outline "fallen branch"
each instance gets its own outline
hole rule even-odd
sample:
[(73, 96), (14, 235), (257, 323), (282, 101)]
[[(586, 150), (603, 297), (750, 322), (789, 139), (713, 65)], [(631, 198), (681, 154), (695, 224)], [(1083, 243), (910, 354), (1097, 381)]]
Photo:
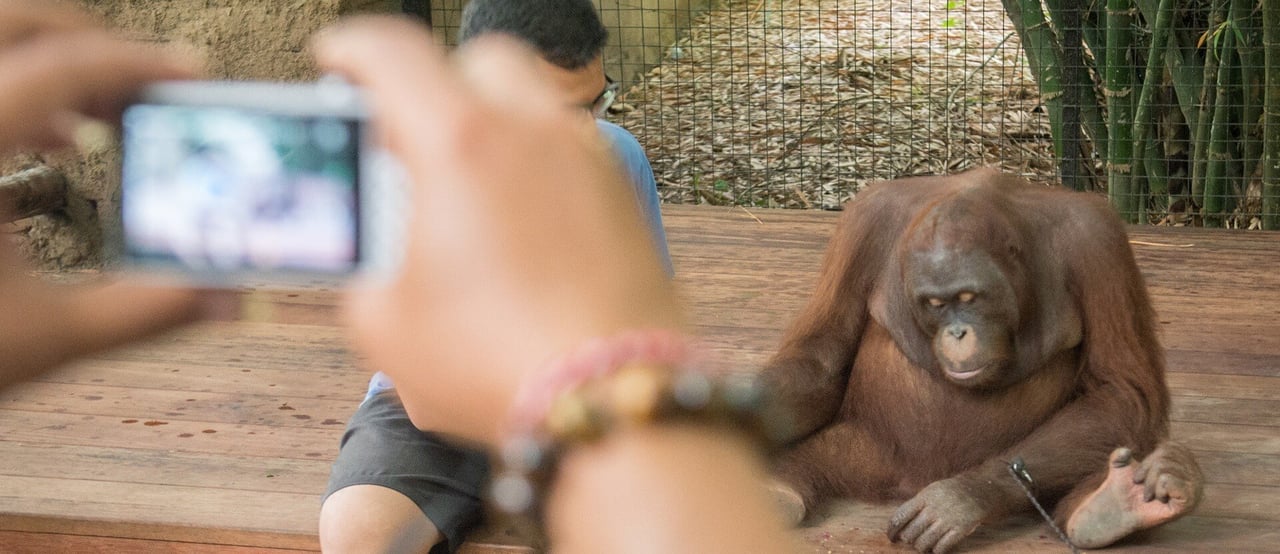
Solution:
[(47, 166), (39, 166), (0, 178), (0, 223), (6, 223), (38, 215), (49, 213), (63, 208), (66, 204), (66, 179), (60, 172)]

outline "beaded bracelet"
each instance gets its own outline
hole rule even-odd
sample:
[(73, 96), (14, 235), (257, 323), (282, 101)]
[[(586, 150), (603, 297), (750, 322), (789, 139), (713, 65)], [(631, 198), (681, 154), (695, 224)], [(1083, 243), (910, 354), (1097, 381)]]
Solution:
[(542, 495), (554, 479), (560, 457), (575, 445), (593, 442), (620, 428), (676, 421), (723, 425), (748, 435), (767, 448), (774, 446), (787, 425), (755, 376), (708, 371), (706, 352), (683, 335), (663, 329), (631, 332), (590, 342), (551, 363), (525, 384), (513, 407), (509, 434), (499, 450), (500, 469), (491, 483), (490, 496), (495, 509), (517, 520), (510, 523), (540, 539), (542, 527)]

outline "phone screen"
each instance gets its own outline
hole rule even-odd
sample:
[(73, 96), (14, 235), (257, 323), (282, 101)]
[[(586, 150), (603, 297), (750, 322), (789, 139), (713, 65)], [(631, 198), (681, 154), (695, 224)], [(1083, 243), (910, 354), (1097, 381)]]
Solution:
[(177, 265), (194, 271), (344, 273), (353, 270), (359, 259), (360, 121), (351, 117), (286, 115), (236, 108), (138, 103), (126, 110), (123, 120), (123, 172), (121, 205), (125, 255), (130, 261), (147, 265)]

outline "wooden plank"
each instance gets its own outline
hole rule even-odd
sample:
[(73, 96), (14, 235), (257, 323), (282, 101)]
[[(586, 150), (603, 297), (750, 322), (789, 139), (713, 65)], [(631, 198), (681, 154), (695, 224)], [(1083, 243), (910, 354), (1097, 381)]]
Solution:
[(1268, 400), (1280, 400), (1280, 375), (1274, 374), (1267, 376), (1243, 375), (1221, 375), (1191, 372), (1174, 372), (1167, 375), (1170, 388), (1177, 395), (1194, 395), (1226, 398)]
[(1236, 485), (1255, 485), (1269, 487), (1280, 487), (1280, 455), (1217, 451), (1213, 450), (1196, 450), (1194, 453), (1205, 474), (1207, 480), (1213, 483)]
[[(1267, 486), (1226, 484), (1210, 480), (1206, 488), (1203, 502), (1195, 514), (1202, 517), (1212, 518), (1250, 520), (1272, 528), (1280, 527), (1280, 504), (1275, 501), (1280, 498), (1280, 487)], [(1280, 547), (1280, 542), (1275, 546)]]
[[(208, 394), (250, 394), (275, 396), (285, 401), (295, 398), (324, 398), (347, 399), (355, 402), (362, 398), (369, 378), (367, 371), (339, 363), (328, 367), (316, 364), (299, 367), (279, 368), (276, 360), (267, 360), (243, 353), (224, 361), (202, 361), (200, 365), (188, 365), (168, 360), (167, 351), (158, 348), (149, 359), (127, 360), (97, 359), (42, 376), (36, 382), (50, 384), (100, 385), (165, 390), (200, 392)], [(0, 391), (0, 399), (12, 397), (8, 391)]]
[(242, 368), (263, 365), (283, 369), (313, 370), (318, 369), (340, 369), (351, 367), (352, 359), (340, 327), (246, 322), (229, 323), (210, 323), (194, 327), (183, 332), (176, 332), (142, 345), (103, 353), (96, 359), (126, 361), (168, 361), (175, 367), (233, 367)]
[(107, 418), (89, 415), (18, 411), (6, 411), (0, 421), (0, 435), (9, 441), (78, 446), (96, 446), (163, 450), (220, 455), (243, 455), (272, 459), (332, 459), (336, 453), (342, 429), (314, 429), (297, 427), (279, 428), (268, 425), (232, 424), (217, 422), (183, 421), (174, 419), (142, 420), (127, 425), (115, 417)]
[(1258, 426), (1244, 425), (1210, 424), (1174, 421), (1171, 427), (1171, 437), (1195, 450), (1205, 450), (1280, 456), (1280, 435), (1274, 428)]
[(1195, 396), (1177, 395), (1173, 399), (1172, 419), (1176, 421), (1215, 424), (1230, 424), (1280, 427), (1280, 400), (1258, 400), (1221, 398), (1206, 396)]
[(303, 494), (103, 481), (15, 476), (8, 476), (0, 481), (0, 530), (81, 535), (100, 535), (124, 538), (293, 549), (316, 549), (315, 516), (319, 509), (319, 494)]
[(257, 491), (301, 494), (318, 496), (326, 487), (332, 456), (305, 458), (267, 458), (256, 456), (158, 449), (142, 447), (112, 447), (88, 445), (35, 443), (4, 440), (0, 442), (0, 459), (5, 460), (0, 475), (54, 479), (75, 477), (88, 480), (204, 488), (215, 490)]
[[(1107, 548), (1106, 552), (1129, 553), (1170, 552), (1276, 552), (1280, 539), (1280, 529), (1272, 522), (1192, 515)], [(874, 505), (852, 502), (839, 502), (826, 510), (827, 518), (801, 530), (802, 537), (811, 545), (812, 553), (911, 552), (911, 548), (890, 543), (884, 533), (895, 505)], [(1025, 552), (1030, 553), (1063, 553), (1067, 550), (1047, 524), (1027, 514), (999, 524), (983, 526), (961, 544), (962, 552), (987, 553)]]
[(337, 399), (296, 397), (285, 398), (272, 394), (238, 394), (233, 392), (213, 393), (95, 384), (90, 385), (36, 382), (16, 387), (14, 391), (0, 396), (0, 410), (83, 415), (93, 415), (99, 418), (120, 418), (123, 425), (126, 420), (156, 420), (250, 424), (281, 428), (302, 427), (317, 429), (342, 429), (361, 395), (353, 394)]
[(1261, 354), (1249, 354), (1226, 351), (1194, 351), (1182, 349), (1167, 349), (1167, 372), (1190, 372), (1208, 374), (1268, 377), (1277, 375), (1279, 361), (1275, 355)]
[(298, 554), (317, 550), (284, 549), (236, 546), (221, 544), (207, 544), (129, 539), (100, 536), (86, 536), (57, 533), (35, 533), (8, 531), (0, 531), (0, 551), (9, 554), (46, 554), (58, 552), (84, 554)]
[[(315, 548), (315, 514), (342, 427), (362, 396), (368, 376), (346, 346), (339, 323), (339, 295), (326, 283), (311, 283), (293, 290), (262, 290), (245, 293), (249, 322), (204, 325), (134, 348), (111, 352), (0, 395), (0, 529), (24, 533), (63, 545), (85, 544), (98, 536), (145, 542), (121, 543), (141, 548), (185, 542), (307, 550)], [(1174, 395), (1173, 436), (1195, 450), (1209, 480), (1204, 507), (1195, 515), (1152, 533), (1117, 551), (1277, 551), (1275, 499), (1280, 490), (1280, 433), (1276, 433), (1280, 386), (1280, 276), (1257, 268), (1280, 267), (1280, 234), (1238, 234), (1199, 230), (1130, 228), (1131, 239), (1166, 245), (1134, 244), (1134, 250), (1158, 309)], [(730, 366), (751, 371), (767, 358), (809, 295), (838, 214), (675, 206), (663, 206), (680, 290), (707, 345)], [(800, 531), (819, 552), (904, 551), (884, 540), (883, 529), (892, 505), (833, 509), (836, 517)], [(1044, 525), (1029, 518), (983, 530), (964, 546), (967, 552), (1063, 552)], [(484, 529), (467, 547), (470, 554), (525, 552), (504, 529)]]

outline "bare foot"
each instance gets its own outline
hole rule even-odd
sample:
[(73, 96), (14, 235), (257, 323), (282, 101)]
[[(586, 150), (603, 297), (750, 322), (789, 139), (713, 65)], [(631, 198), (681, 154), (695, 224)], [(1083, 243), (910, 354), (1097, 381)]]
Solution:
[(1128, 448), (1119, 448), (1111, 453), (1109, 473), (1104, 483), (1081, 503), (1068, 519), (1066, 531), (1072, 542), (1079, 548), (1097, 548), (1106, 546), (1136, 531), (1151, 528), (1173, 520), (1192, 511), (1200, 500), (1203, 478), (1199, 468), (1189, 451), (1179, 445), (1166, 442), (1140, 463)]
[(806, 514), (806, 510), (803, 499), (800, 494), (789, 485), (775, 479), (768, 484), (769, 491), (785, 521), (792, 526), (798, 526), (803, 520)]

